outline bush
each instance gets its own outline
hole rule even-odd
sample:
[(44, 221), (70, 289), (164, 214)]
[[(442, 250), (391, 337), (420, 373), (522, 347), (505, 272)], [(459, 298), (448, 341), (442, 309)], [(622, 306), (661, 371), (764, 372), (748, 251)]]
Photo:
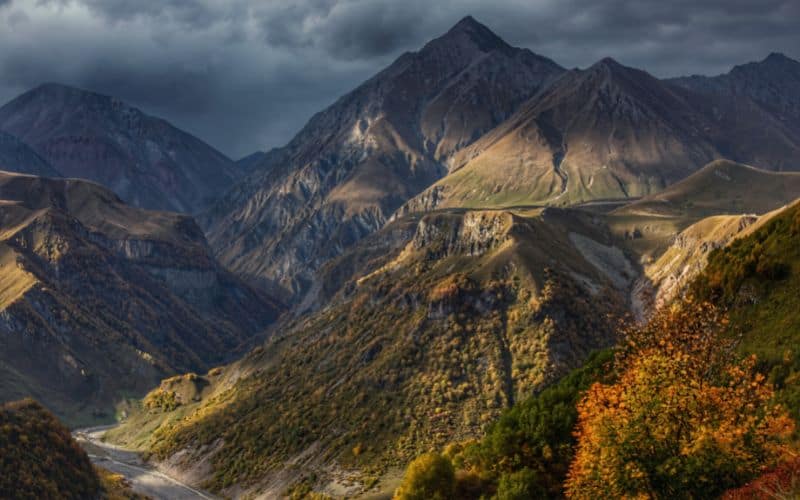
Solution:
[(398, 500), (448, 500), (454, 498), (455, 488), (455, 473), (453, 465), (448, 459), (437, 453), (429, 453), (420, 456), (411, 463), (408, 468), (402, 484), (395, 493), (394, 498)]
[(542, 487), (540, 479), (536, 473), (526, 468), (519, 471), (501, 476), (495, 498), (497, 500), (526, 500), (538, 498), (547, 498), (547, 491)]

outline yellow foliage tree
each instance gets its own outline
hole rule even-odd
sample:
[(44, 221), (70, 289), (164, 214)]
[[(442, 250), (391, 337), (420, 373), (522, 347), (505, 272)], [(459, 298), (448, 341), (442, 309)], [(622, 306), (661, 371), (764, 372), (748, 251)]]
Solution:
[(617, 364), (621, 374), (617, 382), (609, 385), (594, 384), (578, 406), (577, 449), (565, 485), (568, 498), (711, 498), (750, 479), (766, 468), (773, 466), (785, 455), (794, 424), (784, 409), (773, 403), (773, 389), (755, 369), (755, 356), (736, 361), (732, 351), (733, 341), (720, 335), (725, 319), (712, 305), (684, 303), (681, 307), (661, 312), (645, 326), (629, 330)]
[(453, 498), (455, 493), (455, 473), (453, 465), (448, 458), (436, 453), (426, 453), (417, 458), (408, 466), (403, 482), (394, 495), (394, 500), (448, 500)]

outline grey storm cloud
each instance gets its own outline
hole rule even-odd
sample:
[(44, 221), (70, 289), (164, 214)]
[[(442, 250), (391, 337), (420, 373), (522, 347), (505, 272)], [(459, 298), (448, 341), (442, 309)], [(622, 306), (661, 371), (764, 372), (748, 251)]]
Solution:
[(449, 0), (136, 0), (0, 0), (0, 102), (44, 82), (54, 81), (115, 95), (149, 112), (164, 117), (235, 157), (285, 143), (312, 115), (408, 50), (415, 50), (469, 13), (514, 45), (526, 47), (567, 67), (584, 67), (607, 55), (660, 76), (722, 73), (735, 64), (761, 59), (775, 50), (800, 59), (800, 0), (787, 0)]

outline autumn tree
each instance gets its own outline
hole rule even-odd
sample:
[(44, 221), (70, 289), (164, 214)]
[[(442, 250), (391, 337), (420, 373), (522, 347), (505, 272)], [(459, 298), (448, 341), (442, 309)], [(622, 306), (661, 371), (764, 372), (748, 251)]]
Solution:
[(436, 453), (427, 453), (415, 459), (408, 467), (402, 484), (395, 493), (394, 500), (447, 500), (453, 498), (455, 490), (455, 473), (453, 465), (448, 458)]
[(632, 328), (627, 332), (616, 363), (620, 378), (613, 384), (594, 383), (578, 406), (577, 449), (565, 484), (567, 497), (575, 498), (711, 498), (754, 477), (766, 468), (774, 466), (784, 455), (794, 424), (784, 409), (773, 402), (773, 389), (755, 369), (755, 358), (735, 359), (733, 338), (721, 335), (726, 320), (712, 305), (687, 303), (673, 309), (660, 312), (646, 326)]

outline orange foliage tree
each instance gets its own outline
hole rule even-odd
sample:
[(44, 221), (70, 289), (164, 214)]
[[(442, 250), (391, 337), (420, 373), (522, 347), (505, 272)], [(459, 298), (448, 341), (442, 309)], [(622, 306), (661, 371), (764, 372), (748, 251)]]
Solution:
[(773, 402), (773, 389), (755, 369), (755, 358), (736, 359), (733, 349), (735, 340), (720, 334), (727, 320), (712, 305), (687, 303), (659, 313), (646, 325), (629, 329), (617, 361), (620, 377), (615, 384), (594, 384), (578, 406), (577, 449), (564, 487), (569, 498), (708, 498), (717, 496), (727, 489), (739, 485), (780, 461), (785, 455), (794, 424), (785, 410)]

